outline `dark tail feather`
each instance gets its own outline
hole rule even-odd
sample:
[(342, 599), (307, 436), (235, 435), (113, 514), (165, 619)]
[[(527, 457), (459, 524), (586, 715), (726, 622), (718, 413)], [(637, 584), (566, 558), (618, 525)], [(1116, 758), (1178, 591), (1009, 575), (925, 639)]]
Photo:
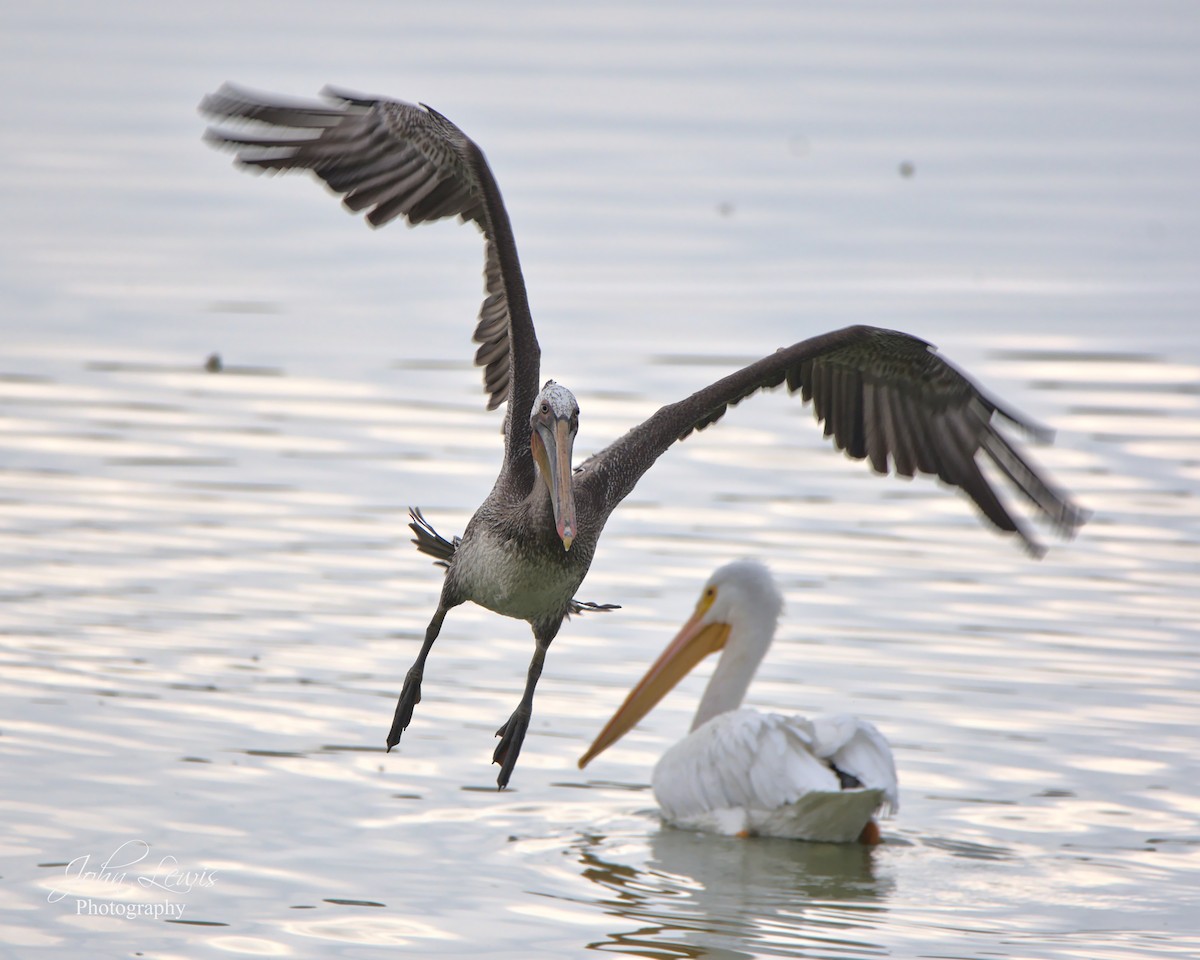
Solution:
[(411, 520), (409, 526), (416, 536), (412, 541), (420, 552), (434, 558), (436, 564), (447, 568), (461, 540), (457, 535), (450, 541), (441, 536), (425, 518), (419, 508), (410, 508), (409, 512)]

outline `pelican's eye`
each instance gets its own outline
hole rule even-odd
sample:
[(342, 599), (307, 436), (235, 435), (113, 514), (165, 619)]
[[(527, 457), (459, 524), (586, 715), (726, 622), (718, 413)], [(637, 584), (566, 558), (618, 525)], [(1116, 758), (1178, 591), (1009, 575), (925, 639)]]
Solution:
[(550, 409), (548, 402), (543, 401), (540, 406), (540, 414), (545, 415), (549, 413)]

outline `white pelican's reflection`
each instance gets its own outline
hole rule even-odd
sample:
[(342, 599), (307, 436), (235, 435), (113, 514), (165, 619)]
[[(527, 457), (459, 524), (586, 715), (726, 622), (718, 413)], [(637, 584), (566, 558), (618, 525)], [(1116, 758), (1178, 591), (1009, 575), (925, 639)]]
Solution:
[(762, 838), (751, 841), (738, 838), (715, 837), (665, 826), (649, 836), (649, 855), (636, 866), (621, 862), (620, 841), (603, 836), (582, 836), (575, 846), (582, 876), (601, 888), (595, 902), (616, 921), (607, 939), (589, 944), (590, 948), (606, 952), (661, 958), (705, 957), (726, 960), (757, 957), (769, 949), (772, 955), (808, 955), (804, 945), (864, 955), (883, 951), (871, 934), (882, 922), (894, 883), (886, 873), (877, 876), (876, 861), (880, 848), (854, 844), (811, 843)]

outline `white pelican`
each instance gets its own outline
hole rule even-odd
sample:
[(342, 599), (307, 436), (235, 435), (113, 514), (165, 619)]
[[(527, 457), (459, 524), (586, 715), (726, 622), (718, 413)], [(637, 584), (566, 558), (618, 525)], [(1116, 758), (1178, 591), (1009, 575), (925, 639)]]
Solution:
[(200, 110), (224, 125), (207, 131), (210, 142), (235, 150), (238, 163), (253, 171), (311, 171), (374, 227), (403, 216), (410, 225), (451, 217), (475, 223), (485, 236), (485, 297), (474, 334), (490, 409), (506, 402), (504, 458), (495, 485), (458, 539), (446, 540), (413, 510), (417, 547), (446, 567), (441, 595), (415, 662), (407, 674), (386, 741), (389, 750), (398, 742), (418, 702), (426, 660), (449, 610), (469, 600), (503, 615), (529, 621), (536, 646), (519, 705), (499, 730), (493, 761), (501, 764), (498, 785), (508, 784), (531, 718), (534, 692), (548, 648), (568, 613), (605, 607), (574, 600), (607, 519), (643, 475), (674, 443), (720, 419), (728, 408), (764, 388), (785, 385), (809, 401), (837, 447), (881, 473), (930, 474), (963, 491), (998, 530), (1016, 535), (1035, 556), (1043, 550), (1003, 503), (976, 458), (987, 460), (1060, 534), (1071, 534), (1087, 515), (1041, 474), (998, 428), (1002, 418), (1044, 438), (1049, 433), (998, 404), (918, 337), (868, 326), (847, 327), (784, 347), (660, 410), (573, 470), (572, 453), (581, 411), (572, 392), (551, 380), (540, 386), (540, 353), (508, 213), (483, 152), (462, 130), (430, 107), (327, 90), (323, 102), (286, 99), (226, 85), (202, 101)]
[(635, 725), (693, 667), (712, 652), (722, 651), (694, 718), (690, 734), (667, 750), (653, 769), (653, 791), (667, 821), (684, 828), (731, 835), (759, 835), (828, 842), (879, 841), (873, 817), (898, 811), (898, 784), (889, 743), (870, 722), (847, 715), (824, 715), (811, 718), (766, 714), (740, 706), (775, 633), (784, 600), (768, 568), (756, 560), (738, 560), (717, 569), (707, 581), (692, 616), (637, 685), (579, 761), (581, 768)]

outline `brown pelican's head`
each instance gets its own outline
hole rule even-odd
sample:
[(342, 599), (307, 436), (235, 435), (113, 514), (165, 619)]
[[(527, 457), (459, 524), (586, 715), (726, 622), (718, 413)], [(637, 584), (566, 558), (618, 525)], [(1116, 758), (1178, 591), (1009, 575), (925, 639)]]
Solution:
[(577, 525), (572, 480), (572, 457), (573, 443), (578, 427), (579, 408), (575, 396), (567, 389), (551, 380), (544, 385), (535, 402), (531, 415), (531, 449), (536, 463), (550, 493), (557, 533), (564, 545), (564, 549), (569, 550), (577, 532)]

